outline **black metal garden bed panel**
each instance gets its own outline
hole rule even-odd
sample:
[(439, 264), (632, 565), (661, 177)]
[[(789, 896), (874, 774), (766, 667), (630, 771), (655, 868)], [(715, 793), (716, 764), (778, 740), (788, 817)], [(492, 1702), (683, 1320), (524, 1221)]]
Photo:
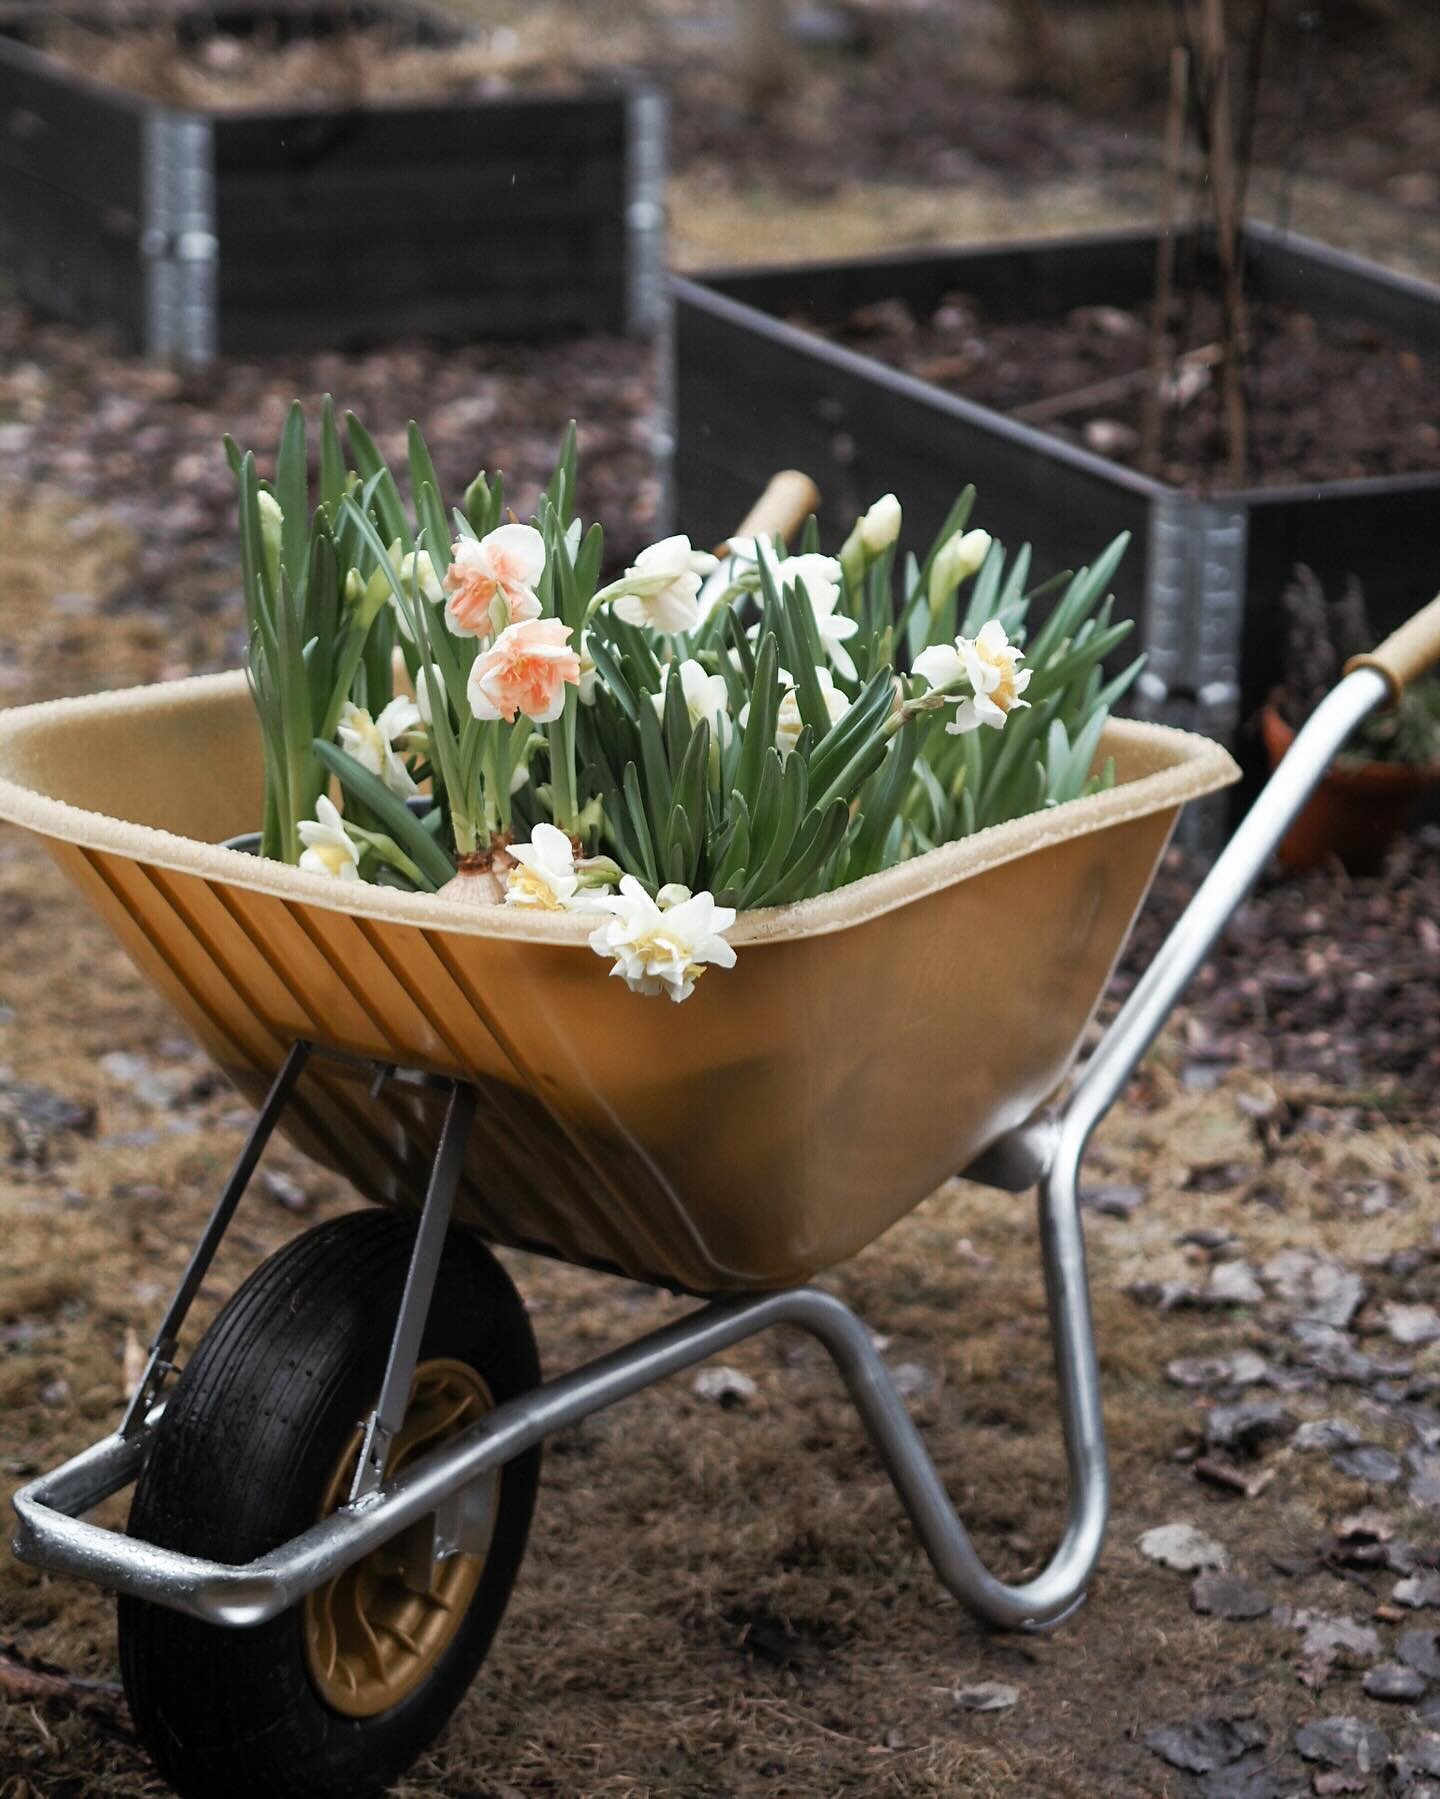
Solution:
[[(1124, 528), (1135, 540), (1116, 583), (1118, 604), (1138, 619), (1149, 660), (1146, 689), (1151, 710), (1229, 739), (1278, 677), (1278, 604), (1296, 561), (1308, 562), (1328, 586), (1359, 574), (1377, 627), (1388, 629), (1412, 613), (1437, 585), (1434, 521), (1440, 510), (1440, 475), (1421, 475), (1194, 497), (811, 334), (787, 319), (834, 320), (869, 302), (900, 297), (919, 311), (959, 289), (995, 318), (1042, 318), (1090, 305), (1134, 306), (1152, 291), (1156, 238), (1149, 230), (721, 274), (675, 283), (676, 496), (679, 512), (699, 539), (719, 538), (770, 469), (786, 464), (805, 468), (820, 485), (828, 515), (844, 520), (888, 488), (902, 494), (915, 542), (936, 531), (955, 492), (969, 480), (981, 490), (983, 524), (1007, 543), (1032, 542), (1041, 577)], [(1247, 282), (1256, 295), (1301, 304), (1315, 316), (1362, 320), (1432, 357), (1440, 357), (1440, 291), (1298, 237), (1252, 225), (1246, 232)]]
[[(179, 111), (85, 78), (28, 43), (24, 24), (0, 27), (0, 260), (27, 301), (74, 322), (116, 324), (129, 347), (202, 360), (217, 352), (251, 353), (309, 345), (343, 346), (414, 333), (451, 338), (651, 329), (663, 299), (664, 102), (651, 90), (615, 84), (577, 95), (375, 106)], [(279, 2), (281, 32), (318, 29), (336, 9)]]

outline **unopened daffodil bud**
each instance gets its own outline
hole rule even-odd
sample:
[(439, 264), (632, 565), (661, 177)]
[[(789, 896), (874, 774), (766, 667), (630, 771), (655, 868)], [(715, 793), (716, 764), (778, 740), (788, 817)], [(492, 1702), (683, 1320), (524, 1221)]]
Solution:
[(281, 543), (284, 521), (282, 509), (272, 494), (262, 490), (257, 495), (262, 548), (268, 575), (272, 588), (278, 587), (281, 552)]
[(876, 500), (856, 522), (840, 553), (840, 560), (851, 586), (857, 588), (869, 566), (898, 540), (902, 522), (902, 508), (894, 493), (887, 493)]
[(478, 473), (465, 492), (463, 500), (463, 509), (465, 516), (475, 531), (482, 532), (488, 528), (491, 503), (491, 489), (483, 471)]
[(887, 493), (873, 503), (859, 521), (861, 536), (867, 553), (873, 560), (898, 540), (902, 522), (902, 508), (894, 493)]
[(937, 614), (949, 598), (963, 582), (978, 573), (988, 554), (992, 540), (988, 533), (979, 528), (962, 533), (957, 532), (943, 544), (935, 556), (931, 568), (929, 588), (929, 603), (932, 614)]

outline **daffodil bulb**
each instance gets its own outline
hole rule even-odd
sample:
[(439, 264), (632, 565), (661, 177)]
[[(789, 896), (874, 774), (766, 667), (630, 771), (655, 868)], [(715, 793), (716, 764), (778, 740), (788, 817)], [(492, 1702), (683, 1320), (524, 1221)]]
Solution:
[(316, 801), (315, 820), (300, 820), (297, 827), (303, 849), (298, 866), (304, 871), (342, 880), (359, 880), (359, 851), (345, 829), (341, 814), (329, 798), (322, 794)]
[(718, 560), (711, 554), (693, 549), (689, 537), (682, 534), (666, 538), (642, 550), (624, 576), (603, 594), (612, 599), (615, 614), (626, 622), (672, 636), (692, 630), (700, 619), (698, 598), (703, 578), (715, 570)]
[(593, 899), (593, 909), (608, 914), (590, 935), (590, 945), (597, 955), (613, 959), (612, 975), (625, 981), (632, 991), (649, 996), (668, 995), (675, 1003), (688, 999), (706, 966), (733, 967), (737, 956), (723, 934), (735, 924), (735, 909), (716, 905), (710, 892), (692, 893), (681, 884), (666, 885), (653, 900), (635, 876), (623, 876), (618, 895)]
[(961, 533), (955, 533), (941, 546), (932, 563), (929, 587), (929, 602), (932, 613), (938, 613), (952, 594), (966, 580), (978, 573), (988, 555), (992, 540), (990, 534), (980, 528)]
[(677, 666), (673, 661), (665, 666), (662, 690), (649, 696), (657, 714), (663, 720), (668, 687), (672, 679), (679, 679), (692, 731), (703, 720), (709, 724), (713, 742), (723, 746), (729, 743), (732, 728), (729, 712), (727, 684), (722, 676), (712, 675), (695, 659), (686, 659)]
[(529, 843), (508, 845), (508, 853), (516, 865), (507, 873), (504, 900), (506, 905), (546, 911), (566, 911), (579, 886), (572, 841), (567, 834), (547, 822), (533, 825)]
[(338, 731), (341, 747), (367, 770), (381, 779), (392, 793), (406, 799), (419, 792), (397, 749), (397, 743), (421, 724), (423, 714), (414, 700), (402, 695), (392, 699), (376, 719), (366, 710), (347, 701), (342, 710)]
[(960, 636), (951, 644), (931, 645), (914, 658), (913, 673), (925, 679), (933, 692), (967, 681), (972, 693), (956, 695), (956, 717), (945, 727), (949, 734), (964, 735), (983, 725), (1000, 730), (1013, 710), (1026, 708), (1030, 703), (1019, 697), (1030, 684), (1032, 670), (1018, 668), (1023, 652), (1011, 643), (998, 619), (989, 620), (973, 640)]

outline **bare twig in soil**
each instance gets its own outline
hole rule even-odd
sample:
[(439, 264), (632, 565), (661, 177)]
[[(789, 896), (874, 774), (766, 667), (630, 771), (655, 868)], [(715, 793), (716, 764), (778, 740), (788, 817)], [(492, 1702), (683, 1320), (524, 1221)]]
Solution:
[[(1057, 395), (1048, 396), (1013, 409), (1009, 416), (1022, 422), (1043, 424), (1089, 408), (1124, 398), (1151, 378), (1152, 370), (1149, 366), (1123, 372)], [(1224, 351), (1222, 344), (1210, 343), (1186, 352), (1178, 358), (1177, 369), (1202, 370), (1223, 361)], [(1162, 367), (1157, 394), (1157, 405), (1162, 400), (1167, 406), (1183, 405), (1184, 389), (1179, 390), (1165, 379), (1166, 370)]]
[(22, 1702), (49, 1702), (84, 1711), (96, 1722), (114, 1734), (129, 1739), (132, 1734), (121, 1688), (113, 1683), (78, 1679), (26, 1657), (14, 1643), (0, 1649), (0, 1699)]
[(1069, 414), (1125, 397), (1146, 379), (1147, 369), (1139, 369), (1112, 376), (1057, 395), (1048, 396), (1013, 409), (1009, 415), (1019, 421), (1038, 424), (1053, 421)]
[(1175, 213), (1184, 135), (1185, 105), (1189, 82), (1189, 52), (1183, 44), (1176, 44), (1171, 50), (1169, 98), (1164, 145), (1162, 191), (1157, 250), (1156, 281), (1150, 328), (1149, 386), (1146, 393), (1142, 430), (1141, 469), (1153, 475), (1159, 459), (1162, 385), (1174, 350), (1170, 315), (1173, 302)]

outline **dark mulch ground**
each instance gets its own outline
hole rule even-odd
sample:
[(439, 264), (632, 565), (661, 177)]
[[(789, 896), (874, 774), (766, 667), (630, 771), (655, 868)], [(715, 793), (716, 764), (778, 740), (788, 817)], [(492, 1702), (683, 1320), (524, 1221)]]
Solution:
[[(1024, 418), (1065, 441), (1080, 444), (1130, 467), (1140, 466), (1149, 352), (1149, 308), (1085, 307), (1057, 319), (990, 320), (964, 295), (956, 292), (927, 315), (896, 299), (863, 307), (824, 334), (973, 402)], [(1251, 344), (1244, 363), (1247, 410), (1246, 485), (1284, 485), (1440, 470), (1440, 364), (1365, 324), (1315, 319), (1291, 306), (1257, 302), (1246, 309)], [(1218, 353), (1223, 324), (1219, 302), (1204, 293), (1176, 304), (1176, 350), (1195, 353), (1168, 378), (1157, 474), (1181, 488), (1231, 485)]]
[[(421, 420), (447, 497), (455, 503), (478, 469), (503, 470), (515, 509), (527, 517), (572, 416), (580, 421), (580, 507), (584, 518), (604, 520), (609, 563), (623, 564), (650, 538), (659, 481), (652, 446), (653, 351), (633, 341), (594, 338), (541, 344), (482, 344), (454, 350), (419, 343), (348, 354), (320, 353), (242, 361), (222, 359), (206, 370), (187, 372), (118, 355), (105, 335), (41, 322), (23, 308), (0, 306), (0, 481), (54, 489), (133, 532), (139, 549), (134, 574), (104, 601), (110, 613), (137, 609), (163, 619), (173, 634), (172, 668), (238, 660), (239, 644), (211, 627), (240, 621), (232, 480), (220, 443), (227, 431), (268, 469), (287, 406), (298, 395), (314, 410), (325, 392), (364, 421), (385, 454), (403, 469), (407, 421)], [(57, 545), (56, 588), (62, 595), (70, 585)]]
[[(1349, 1096), (1395, 1116), (1440, 1121), (1440, 828), (1428, 826), (1398, 843), (1381, 878), (1353, 878), (1337, 867), (1297, 878), (1273, 872), (1238, 912), (1186, 996), (1184, 1084), (1204, 1091), (1229, 1070), (1249, 1070), (1281, 1080), (1293, 1092)], [(1123, 998), (1149, 963), (1205, 871), (1190, 858), (1174, 851), (1168, 855), (1110, 991), (1110, 1005)]]

